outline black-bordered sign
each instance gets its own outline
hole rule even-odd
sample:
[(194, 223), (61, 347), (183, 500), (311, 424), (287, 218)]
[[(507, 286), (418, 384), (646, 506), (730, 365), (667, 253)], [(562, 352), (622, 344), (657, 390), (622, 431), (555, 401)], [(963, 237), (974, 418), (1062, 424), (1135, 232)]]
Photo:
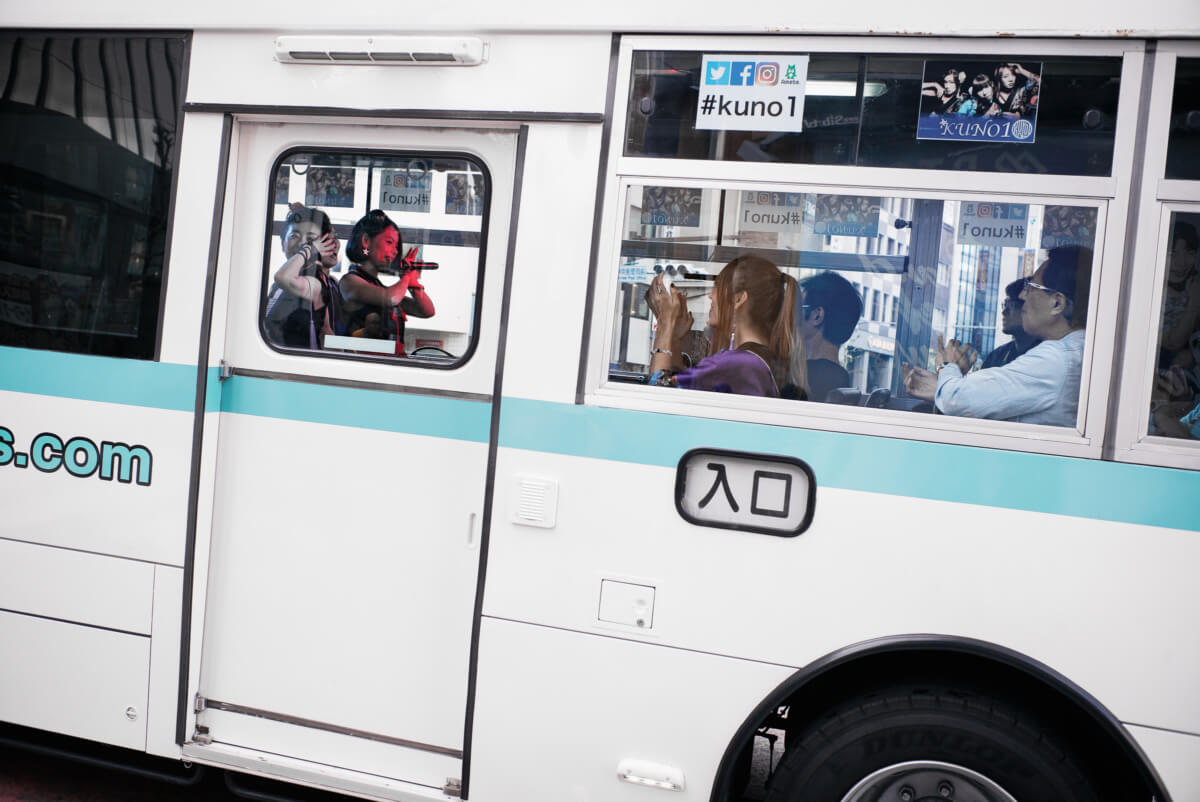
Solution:
[(700, 448), (686, 452), (678, 463), (675, 487), (675, 504), (680, 516), (692, 524), (787, 537), (799, 535), (811, 525), (815, 507), (816, 483), (812, 468), (797, 458), (715, 449)]

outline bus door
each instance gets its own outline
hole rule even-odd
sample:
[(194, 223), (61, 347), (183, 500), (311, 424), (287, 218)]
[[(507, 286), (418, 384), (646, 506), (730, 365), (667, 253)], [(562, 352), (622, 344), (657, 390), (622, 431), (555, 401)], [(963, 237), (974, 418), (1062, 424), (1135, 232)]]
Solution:
[[(237, 750), (265, 753), (441, 789), (461, 772), (469, 661), (501, 302), (519, 130), (483, 127), (291, 122), (267, 119), (235, 122), (225, 220), (233, 225), (220, 263), (215, 320), (224, 320), (223, 358), (212, 533), (194, 741), (226, 764)], [(299, 253), (307, 286), (342, 291), (342, 302), (283, 293), (275, 274)], [(407, 280), (400, 307), (348, 301), (348, 284), (392, 287)], [(397, 260), (380, 257), (391, 245), (379, 235), (378, 223), (398, 229)], [(338, 241), (333, 255), (305, 249), (331, 229)], [(364, 217), (377, 221), (370, 237), (351, 237)], [(404, 262), (424, 265), (415, 283)], [(227, 309), (219, 297), (228, 284)]]

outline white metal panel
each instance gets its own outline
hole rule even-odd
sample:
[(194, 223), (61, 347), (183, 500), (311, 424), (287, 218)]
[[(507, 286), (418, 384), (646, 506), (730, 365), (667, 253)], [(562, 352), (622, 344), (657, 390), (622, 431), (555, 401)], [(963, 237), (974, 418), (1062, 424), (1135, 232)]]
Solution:
[(0, 611), (0, 643), (9, 644), (0, 663), (0, 720), (140, 750), (145, 748), (147, 687), (150, 638)]
[(487, 444), (228, 414), (222, 420), (204, 655), (200, 691), (206, 697), (443, 747), (461, 748), (477, 558), (470, 528), (481, 509)]
[[(471, 802), (641, 801), (655, 799), (707, 802), (717, 767), (726, 746), (751, 709), (792, 672), (790, 668), (648, 645), (485, 618), (481, 628), (479, 681), (477, 693), (470, 793)], [(682, 769), (686, 787), (682, 793), (664, 793), (622, 782), (617, 777), (617, 764), (631, 758)], [(554, 660), (535, 659), (539, 655), (554, 655)], [(537, 756), (533, 762), (521, 756)]]
[[(535, 37), (510, 34), (482, 34), (491, 51), (487, 63), (471, 67), (415, 66), (411, 67), (281, 63), (274, 60), (275, 34), (223, 32), (196, 32), (192, 46), (192, 63), (188, 83), (189, 102), (291, 106), (334, 106), (355, 109), (389, 108), (521, 112), (603, 112), (612, 38), (601, 33)], [(315, 19), (330, 17), (327, 7)]]
[(1200, 799), (1200, 736), (1179, 733), (1127, 724), (1126, 727), (1141, 747), (1165, 784), (1167, 791), (1175, 802), (1187, 802)]
[(504, 393), (518, 397), (567, 402), (575, 398), (580, 345), (579, 328), (584, 312), (587, 289), (588, 262), (592, 240), (601, 133), (600, 126), (531, 125), (527, 152), (537, 155), (526, 160), (514, 266), (505, 360)]
[(185, 516), (191, 448), (192, 413), (5, 391), (0, 391), (0, 409), (5, 410), (5, 424), (16, 436), (15, 450), (25, 451), (39, 433), (55, 432), (64, 442), (75, 436), (87, 437), (98, 444), (104, 439), (145, 446), (152, 454), (151, 485), (101, 480), (98, 474), (80, 478), (63, 469), (48, 473), (29, 467), (25, 469), (8, 468), (0, 489), (0, 509), (5, 510), (0, 532), (9, 538), (165, 564), (182, 565), (185, 533)]
[(151, 564), (64, 549), (0, 539), (0, 609), (31, 614), (140, 634), (150, 634), (154, 568)]
[[(508, 497), (496, 498), (484, 611), (487, 615), (600, 634), (613, 634), (694, 650), (796, 666), (853, 643), (877, 637), (915, 633), (959, 635), (997, 643), (1042, 661), (1094, 694), (1122, 720), (1200, 733), (1200, 645), (1191, 619), (1178, 611), (1200, 609), (1200, 589), (1191, 577), (1200, 561), (1200, 540), (1190, 532), (819, 486), (813, 525), (800, 537), (783, 538), (688, 525), (677, 515), (674, 502), (675, 469), (501, 449), (497, 475), (529, 473), (558, 480), (560, 508), (556, 529), (540, 530), (508, 524)], [(595, 619), (602, 578), (655, 586), (654, 629), (634, 632)], [(1127, 665), (1110, 657), (1115, 651), (1139, 655), (1140, 681), (1131, 683)], [(637, 488), (637, 493), (596, 492), (596, 488)]]
[(469, 30), (488, 31), (630, 31), (671, 30), (752, 33), (863, 33), (920, 35), (936, 34), (1007, 38), (1016, 35), (1062, 35), (1065, 30), (1082, 36), (1200, 35), (1200, 10), (1189, 0), (1154, 0), (1137, 4), (1091, 4), (1068, 2), (1046, 4), (1027, 14), (947, 14), (945, 5), (927, 0), (898, 4), (884, 0), (866, 0), (853, 4), (765, 4), (758, 13), (748, 13), (746, 6), (715, 0), (697, 0), (684, 10), (673, 4), (658, 5), (628, 0), (599, 4), (567, 4), (550, 0), (532, 0), (514, 14), (512, 8), (480, 0), (455, 0), (450, 3), (385, 5), (369, 9), (369, 17), (331, 13), (328, 4), (317, 0), (297, 0), (286, 7), (240, 3), (232, 0), (187, 4), (164, 4), (147, 1), (94, 3), (83, 0), (58, 0), (40, 3), (9, 4), (4, 10), (5, 25), (53, 27), (68, 19), (75, 27), (169, 27), (225, 29), (235, 24), (249, 28), (311, 33), (378, 31), (392, 33), (436, 32)]
[(267, 760), (274, 763), (274, 755), (285, 755), (290, 758), (344, 768), (377, 777), (381, 786), (384, 780), (408, 780), (434, 788), (441, 788), (448, 778), (461, 778), (461, 761), (455, 757), (423, 752), (377, 741), (372, 741), (317, 729), (300, 727), (256, 717), (209, 709), (200, 714), (216, 744), (240, 746), (270, 744), (273, 753)]
[(197, 763), (231, 769), (241, 773), (296, 783), (310, 787), (333, 791), (367, 799), (394, 800), (398, 802), (424, 802), (431, 800), (446, 802), (447, 798), (440, 788), (419, 785), (386, 777), (351, 771), (345, 768), (271, 754), (221, 743), (206, 745), (190, 742), (181, 747), (185, 758)]
[(167, 757), (179, 757), (180, 748), (176, 741), (176, 716), (179, 705), (179, 666), (183, 605), (183, 570), (174, 567), (154, 566), (154, 616), (150, 653), (146, 748), (149, 753)]
[(163, 312), (160, 358), (165, 362), (194, 365), (197, 359), (199, 335), (204, 303), (218, 171), (222, 117), (216, 114), (186, 114), (178, 140), (177, 185), (174, 202), (171, 248), (165, 283), (167, 294)]

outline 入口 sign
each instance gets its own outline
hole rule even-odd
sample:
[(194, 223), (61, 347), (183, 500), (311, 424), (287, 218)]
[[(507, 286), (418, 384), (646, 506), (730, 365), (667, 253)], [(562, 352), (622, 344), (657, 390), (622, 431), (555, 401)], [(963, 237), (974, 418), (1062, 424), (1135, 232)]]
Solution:
[(696, 129), (789, 132), (801, 132), (808, 56), (791, 54), (719, 55), (704, 54), (702, 64), (702, 72), (695, 125)]
[(682, 457), (677, 468), (675, 492), (676, 509), (685, 520), (693, 524), (787, 537), (798, 535), (808, 528), (814, 515), (816, 482), (811, 468), (801, 460), (789, 457), (702, 448), (690, 451)]

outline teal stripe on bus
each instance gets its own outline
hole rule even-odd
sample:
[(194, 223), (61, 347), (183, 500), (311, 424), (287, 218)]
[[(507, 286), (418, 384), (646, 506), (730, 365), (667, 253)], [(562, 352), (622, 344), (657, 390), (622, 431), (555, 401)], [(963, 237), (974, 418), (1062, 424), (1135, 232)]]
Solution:
[(500, 446), (568, 455), (674, 468), (684, 453), (699, 446), (798, 457), (812, 466), (818, 486), (983, 505), (1112, 521), (1200, 531), (1200, 472), (991, 449), (726, 421), (676, 415), (562, 404), (505, 397), (501, 409)]
[(486, 443), (490, 438), (491, 406), (490, 402), (240, 376), (234, 376), (221, 383), (221, 411), (225, 412), (346, 426)]
[(197, 367), (190, 365), (6, 347), (0, 347), (0, 389), (40, 395), (190, 412), (195, 410)]

